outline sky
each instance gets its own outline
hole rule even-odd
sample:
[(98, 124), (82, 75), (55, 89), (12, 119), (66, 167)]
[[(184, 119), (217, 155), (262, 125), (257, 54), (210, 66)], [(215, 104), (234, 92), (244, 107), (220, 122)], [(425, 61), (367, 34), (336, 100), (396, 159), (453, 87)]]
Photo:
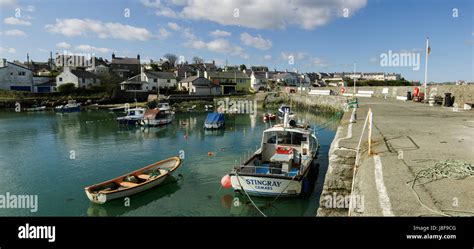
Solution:
[[(424, 81), (426, 40), (428, 36), (431, 50), (428, 62), (428, 81), (441, 82), (461, 80), (474, 81), (473, 59), (474, 35), (473, 0), (238, 0), (79, 0), (73, 1), (47, 0), (0, 0), (0, 57), (15, 60), (26, 61), (27, 52), (33, 61), (47, 61), (51, 50), (53, 54), (66, 52), (93, 55), (111, 60), (111, 55), (134, 57), (139, 53), (143, 62), (161, 59), (165, 53), (173, 53), (190, 62), (195, 55), (209, 62), (214, 61), (219, 65), (266, 65), (271, 69), (305, 72), (351, 72), (356, 65), (356, 71), (373, 72), (400, 73), (406, 80)], [(396, 57), (410, 56), (410, 59), (397, 64)]]

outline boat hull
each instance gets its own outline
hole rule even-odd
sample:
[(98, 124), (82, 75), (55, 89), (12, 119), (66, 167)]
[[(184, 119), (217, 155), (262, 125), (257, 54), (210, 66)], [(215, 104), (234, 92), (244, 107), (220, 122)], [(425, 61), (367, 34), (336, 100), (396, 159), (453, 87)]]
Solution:
[(118, 117), (117, 121), (119, 124), (124, 125), (135, 125), (139, 124), (139, 123), (141, 119), (137, 119), (127, 118), (119, 119)]
[(295, 196), (299, 196), (302, 191), (302, 179), (292, 179), (272, 177), (260, 176), (237, 175), (234, 173), (230, 173), (231, 181), (233, 189), (237, 191), (245, 192), (249, 195), (254, 196), (284, 196), (288, 197)]
[(166, 119), (143, 119), (140, 124), (144, 126), (152, 126), (150, 127), (163, 126), (172, 123), (173, 118), (168, 118)]
[(138, 187), (123, 190), (118, 192), (112, 193), (99, 193), (95, 195), (86, 190), (86, 194), (90, 201), (96, 203), (101, 204), (105, 203), (114, 199), (123, 198), (145, 191), (158, 186), (162, 184), (170, 175), (167, 175), (143, 185)]

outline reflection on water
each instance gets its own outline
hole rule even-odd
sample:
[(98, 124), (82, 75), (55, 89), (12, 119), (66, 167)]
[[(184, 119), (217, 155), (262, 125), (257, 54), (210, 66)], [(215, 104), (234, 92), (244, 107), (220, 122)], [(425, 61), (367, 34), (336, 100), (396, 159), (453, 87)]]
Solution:
[[(220, 216), (241, 215), (260, 216), (257, 210), (246, 200), (229, 189), (220, 189), (220, 178), (229, 172), (236, 163), (243, 160), (246, 154), (252, 153), (260, 143), (262, 131), (271, 125), (263, 122), (261, 115), (225, 115), (226, 125), (224, 130), (216, 131), (206, 131), (202, 128), (207, 113), (190, 113), (176, 114), (173, 123), (169, 126), (144, 128), (119, 126), (115, 121), (116, 114), (98, 110), (75, 113), (57, 113), (51, 112), (33, 113), (0, 112), (0, 194), (5, 192), (38, 195), (39, 208), (37, 213), (15, 209), (0, 209), (0, 216), (77, 216), (92, 215), (123, 216)], [(129, 207), (124, 206), (123, 199), (103, 205), (91, 204), (85, 195), (83, 188), (113, 178), (163, 159), (176, 155), (181, 151), (185, 151), (185, 160), (176, 173), (182, 175), (183, 179), (131, 197)], [(276, 200), (261, 198), (254, 198), (260, 209), (270, 216), (314, 216), (319, 202), (319, 196), (327, 166), (327, 153), (338, 124), (333, 124), (318, 132), (321, 146), (317, 161), (321, 166), (313, 192), (309, 196), (298, 198), (280, 198)], [(332, 117), (297, 112), (298, 117), (303, 118), (313, 125), (326, 124)], [(239, 198), (241, 205), (233, 205), (235, 196)], [(70, 158), (72, 151), (76, 157)]]

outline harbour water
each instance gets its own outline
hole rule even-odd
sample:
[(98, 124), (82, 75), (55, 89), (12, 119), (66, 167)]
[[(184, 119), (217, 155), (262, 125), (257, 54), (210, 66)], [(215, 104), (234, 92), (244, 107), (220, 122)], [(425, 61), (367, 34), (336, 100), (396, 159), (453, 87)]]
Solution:
[[(246, 198), (220, 186), (220, 178), (229, 172), (235, 164), (254, 151), (260, 142), (262, 132), (269, 124), (263, 123), (261, 113), (257, 116), (243, 115), (226, 115), (226, 131), (216, 132), (206, 132), (202, 128), (207, 113), (188, 113), (176, 114), (175, 119), (170, 126), (155, 128), (119, 127), (115, 121), (116, 114), (101, 110), (89, 110), (78, 113), (67, 113), (63, 114), (51, 112), (33, 113), (0, 111), (0, 194), (38, 195), (38, 212), (32, 212), (28, 209), (18, 209), (0, 208), (0, 216), (258, 216), (262, 215), (249, 202)], [(107, 180), (163, 159), (177, 155), (180, 151), (184, 151), (184, 162), (169, 183), (161, 187), (133, 196), (128, 200), (117, 200), (103, 205), (91, 204), (84, 193), (84, 187)], [(320, 165), (318, 179), (313, 191), (309, 196), (294, 198), (251, 198), (267, 216), (315, 216), (328, 160), (327, 154), (337, 126), (334, 124), (317, 132), (321, 144), (318, 161)], [(316, 126), (325, 124), (334, 117), (307, 113), (296, 113), (299, 117)]]

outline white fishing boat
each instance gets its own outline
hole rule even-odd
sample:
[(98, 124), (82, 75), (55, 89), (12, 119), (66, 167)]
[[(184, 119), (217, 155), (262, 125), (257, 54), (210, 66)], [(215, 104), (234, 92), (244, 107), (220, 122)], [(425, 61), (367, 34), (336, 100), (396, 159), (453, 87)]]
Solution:
[(163, 126), (172, 123), (174, 116), (170, 110), (163, 110), (155, 108), (156, 109), (147, 110), (144, 115), (143, 119), (139, 123), (143, 126)]
[(45, 111), (46, 110), (46, 106), (34, 106), (30, 108), (25, 109), (28, 111), (31, 112)]
[(133, 109), (129, 109), (126, 116), (120, 117), (119, 117), (116, 119), (119, 124), (128, 125), (135, 125), (140, 123), (144, 116), (145, 110), (144, 108), (131, 108)]
[(158, 103), (156, 108), (160, 110), (161, 111), (171, 111), (171, 107), (170, 107), (169, 103)]
[(81, 104), (76, 102), (76, 100), (68, 100), (68, 103), (65, 105), (56, 106), (55, 109), (56, 111), (63, 112), (79, 112), (80, 110)]
[(255, 153), (242, 164), (235, 166), (233, 171), (227, 177), (231, 181), (222, 185), (230, 185), (237, 191), (256, 196), (297, 196), (304, 192), (310, 191), (304, 188), (312, 184), (308, 178), (313, 165), (313, 161), (316, 157), (319, 144), (318, 140), (310, 126), (305, 124), (301, 125), (288, 118), (288, 109), (285, 114), (283, 124), (276, 125), (264, 131), (261, 146)]

